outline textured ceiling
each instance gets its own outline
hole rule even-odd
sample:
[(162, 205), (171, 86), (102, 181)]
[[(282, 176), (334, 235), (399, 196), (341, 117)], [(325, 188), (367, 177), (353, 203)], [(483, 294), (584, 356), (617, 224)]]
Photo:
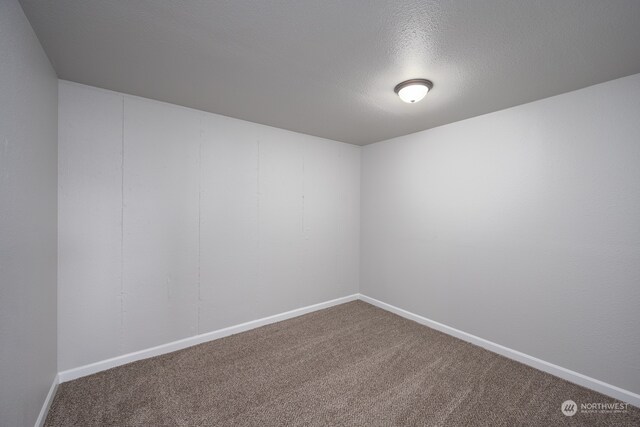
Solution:
[[(467, 1), (283, 0), (228, 1), (182, 0), (21, 0), (22, 5), (60, 78), (350, 143), (365, 144), (391, 138), (640, 72), (640, 0), (471, 0)], [(436, 88), (419, 104), (402, 103), (392, 90), (397, 83), (408, 78), (429, 78)]]

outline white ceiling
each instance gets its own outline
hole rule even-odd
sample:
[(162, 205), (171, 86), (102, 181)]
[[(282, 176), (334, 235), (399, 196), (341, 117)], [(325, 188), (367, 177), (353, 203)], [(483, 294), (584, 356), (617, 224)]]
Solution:
[[(233, 0), (229, 1), (183, 0), (20, 0), (60, 78), (168, 102), (318, 136), (361, 145), (391, 138), (640, 72), (640, 0), (470, 0), (466, 1), (368, 0)], [(421, 103), (412, 105), (401, 102), (392, 90), (397, 83), (408, 78), (431, 78), (435, 88)]]

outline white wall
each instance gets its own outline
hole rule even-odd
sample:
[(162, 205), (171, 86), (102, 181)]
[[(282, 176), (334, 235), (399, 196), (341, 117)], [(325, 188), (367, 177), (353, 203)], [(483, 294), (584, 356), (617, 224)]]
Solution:
[(588, 88), (365, 147), (362, 156), (362, 238), (361, 293), (472, 334), (640, 394), (640, 188), (640, 74)]
[(360, 147), (353, 146), (154, 101), (62, 81), (59, 90), (59, 370), (63, 370), (357, 292), (359, 283)]
[(59, 82), (59, 370), (63, 370), (360, 291), (365, 294), (483, 338), (626, 389), (640, 393), (640, 373), (637, 366), (640, 342), (640, 159), (640, 74), (589, 88), (365, 147), (360, 175), (361, 148), (69, 82)]
[(56, 226), (57, 210), (56, 191), (57, 167), (57, 78), (17, 0), (2, 0), (0, 4), (0, 426), (33, 426), (56, 374)]

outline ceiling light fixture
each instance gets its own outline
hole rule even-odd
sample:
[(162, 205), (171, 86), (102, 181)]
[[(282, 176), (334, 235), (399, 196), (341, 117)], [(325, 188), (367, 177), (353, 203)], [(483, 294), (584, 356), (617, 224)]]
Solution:
[(433, 88), (433, 84), (431, 81), (424, 79), (412, 79), (400, 83), (394, 88), (394, 92), (399, 96), (401, 100), (407, 103), (416, 103), (423, 99), (429, 91)]

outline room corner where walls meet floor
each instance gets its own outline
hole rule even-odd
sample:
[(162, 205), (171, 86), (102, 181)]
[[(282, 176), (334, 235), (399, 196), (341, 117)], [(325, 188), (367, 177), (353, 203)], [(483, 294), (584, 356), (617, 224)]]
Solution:
[[(631, 392), (545, 361), (443, 324), (362, 294), (354, 294), (348, 296), (308, 306), (256, 320), (162, 345), (65, 371), (59, 373), (56, 380), (62, 383), (70, 381), (133, 362), (165, 354), (257, 328), (356, 300), (363, 301), (400, 316), (488, 350), (581, 386), (585, 387), (630, 404), (640, 407), (640, 395)], [(53, 395), (50, 395), (46, 405), (50, 405)]]
[[(579, 402), (603, 402), (609, 405), (616, 402), (606, 396), (524, 365), (493, 352), (485, 341), (445, 326), (363, 295), (354, 295), (266, 319), (271, 324), (256, 324), (249, 330), (85, 377), (62, 386), (47, 425), (79, 423), (90, 426), (99, 423), (132, 424), (136, 420), (154, 423), (169, 419), (178, 424), (259, 423), (313, 421), (322, 424), (323, 417), (337, 424), (367, 424), (374, 420), (383, 425), (399, 417), (410, 425), (429, 416), (446, 423), (456, 424), (481, 417), (490, 417), (497, 425), (525, 421), (535, 424), (556, 424), (564, 420), (560, 403), (569, 397)], [(629, 406), (606, 419), (624, 425), (631, 425), (640, 418), (640, 409)], [(603, 421), (600, 414), (579, 413), (575, 420), (589, 424)], [(497, 389), (510, 394), (533, 394), (542, 398), (515, 398), (503, 403)], [(452, 394), (467, 397), (457, 401), (455, 412), (446, 410)], [(247, 375), (242, 382), (228, 381), (227, 374), (237, 371)], [(107, 388), (109, 396), (97, 402), (86, 396), (94, 392), (103, 395)], [(388, 385), (398, 392), (383, 391), (378, 382)], [(168, 394), (174, 408), (166, 412)], [(226, 400), (227, 394), (236, 396), (230, 405)], [(295, 408), (303, 402), (306, 409), (302, 411)], [(464, 334), (462, 340), (451, 335)], [(156, 395), (150, 390), (163, 390)], [(478, 399), (484, 402), (479, 410)]]

